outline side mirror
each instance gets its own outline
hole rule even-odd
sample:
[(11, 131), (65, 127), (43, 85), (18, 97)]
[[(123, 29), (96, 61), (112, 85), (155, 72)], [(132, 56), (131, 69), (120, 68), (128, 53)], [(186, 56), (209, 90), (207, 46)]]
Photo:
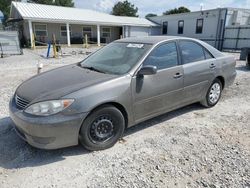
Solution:
[(145, 65), (147, 66), (143, 66), (138, 72), (137, 75), (152, 75), (157, 73), (157, 67), (155, 66), (149, 65)]

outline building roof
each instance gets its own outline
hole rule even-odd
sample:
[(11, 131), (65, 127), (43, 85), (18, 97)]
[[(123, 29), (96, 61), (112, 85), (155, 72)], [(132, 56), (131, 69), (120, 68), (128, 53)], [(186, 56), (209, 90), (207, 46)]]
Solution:
[(166, 15), (155, 16), (153, 17), (149, 17), (149, 20), (151, 20), (151, 18), (157, 18), (172, 17), (176, 17), (176, 16), (180, 17), (184, 17), (189, 15), (192, 14), (202, 13), (202, 12), (204, 13), (212, 11), (227, 10), (233, 10), (237, 11), (239, 10), (249, 12), (250, 10), (250, 9), (246, 8), (238, 8), (228, 7), (225, 7), (221, 8), (207, 9), (195, 11), (190, 12), (178, 13)]
[(20, 2), (12, 2), (11, 7), (11, 19), (17, 19), (21, 17), (22, 19), (27, 20), (43, 22), (68, 23), (90, 24), (113, 25), (120, 25), (143, 26), (158, 26), (158, 25), (144, 18), (133, 17), (117, 16), (112, 15), (95, 11), (94, 10), (74, 8), (68, 7), (56, 6), (39, 4)]

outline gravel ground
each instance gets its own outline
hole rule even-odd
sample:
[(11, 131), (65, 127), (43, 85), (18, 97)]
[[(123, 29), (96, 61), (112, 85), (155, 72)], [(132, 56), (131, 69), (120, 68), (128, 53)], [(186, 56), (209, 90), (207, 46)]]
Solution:
[[(220, 102), (213, 108), (207, 110), (198, 104), (194, 104), (158, 117), (140, 124), (127, 130), (122, 140), (113, 147), (103, 151), (89, 152), (78, 146), (50, 151), (46, 151), (33, 148), (20, 139), (11, 127), (12, 123), (8, 115), (8, 102), (16, 87), (23, 81), (36, 73), (36, 62), (43, 62), (46, 70), (67, 64), (77, 62), (86, 55), (78, 54), (57, 59), (45, 59), (41, 57), (45, 50), (38, 50), (34, 51), (24, 50), (24, 55), (7, 57), (0, 60), (0, 188), (11, 187), (165, 187), (209, 187), (213, 188), (222, 187), (229, 187), (250, 188), (250, 83), (250, 71), (245, 66), (245, 62), (237, 61), (237, 70), (238, 74), (234, 85), (224, 91)], [(64, 49), (64, 51), (72, 52), (72, 49)], [(83, 49), (73, 49), (78, 52)], [(97, 48), (87, 50), (92, 51)]]

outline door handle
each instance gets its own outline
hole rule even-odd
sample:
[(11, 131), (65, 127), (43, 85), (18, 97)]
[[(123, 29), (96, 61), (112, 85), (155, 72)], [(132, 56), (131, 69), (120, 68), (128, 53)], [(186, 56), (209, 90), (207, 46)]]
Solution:
[(216, 65), (212, 63), (212, 65), (211, 63), (209, 67), (213, 69), (214, 67), (215, 69)]
[(183, 75), (180, 73), (176, 73), (173, 77), (176, 79), (181, 78)]

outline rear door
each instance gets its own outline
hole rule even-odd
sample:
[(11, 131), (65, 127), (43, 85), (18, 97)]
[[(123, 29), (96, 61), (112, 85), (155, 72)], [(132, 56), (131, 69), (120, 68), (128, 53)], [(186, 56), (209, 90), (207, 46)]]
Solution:
[(211, 82), (214, 78), (215, 77), (216, 59), (205, 48), (197, 42), (189, 40), (179, 40), (179, 46), (181, 54), (183, 66), (184, 74), (184, 101), (188, 103), (191, 102), (195, 102), (201, 100), (201, 99), (207, 91), (208, 88)]
[(153, 50), (146, 59), (142, 65), (152, 65), (157, 67), (157, 73), (154, 75), (144, 75), (143, 77), (139, 77), (135, 75), (132, 79), (132, 87), (133, 101), (134, 117), (136, 122), (138, 122), (148, 118), (165, 112), (173, 108), (179, 104), (182, 99), (183, 89), (183, 70), (182, 65), (179, 64), (179, 59), (177, 49), (176, 42), (169, 42), (160, 45)]

